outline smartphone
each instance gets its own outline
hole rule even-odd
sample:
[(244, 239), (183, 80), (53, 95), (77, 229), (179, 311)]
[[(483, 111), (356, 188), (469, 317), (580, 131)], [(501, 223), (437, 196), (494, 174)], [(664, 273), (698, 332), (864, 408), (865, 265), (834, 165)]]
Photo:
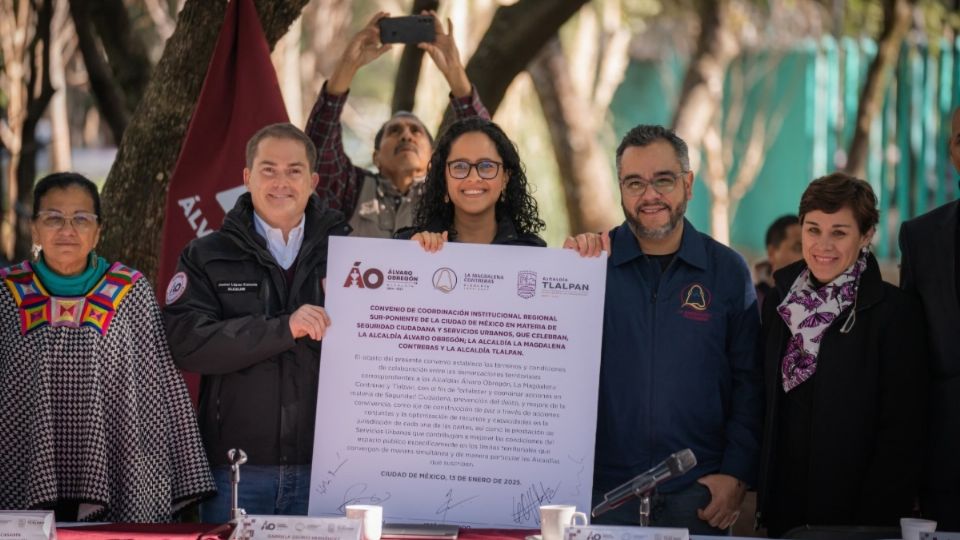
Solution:
[(434, 42), (436, 38), (436, 32), (433, 17), (426, 15), (414, 15), (410, 16), (384, 18), (379, 21), (381, 43), (395, 43), (414, 44), (424, 42)]

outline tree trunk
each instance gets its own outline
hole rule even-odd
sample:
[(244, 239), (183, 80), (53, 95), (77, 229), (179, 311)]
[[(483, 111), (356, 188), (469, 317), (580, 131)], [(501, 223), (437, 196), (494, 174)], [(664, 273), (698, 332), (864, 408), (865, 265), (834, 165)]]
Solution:
[(123, 0), (96, 0), (88, 4), (90, 18), (101, 42), (115, 80), (123, 92), (124, 100), (124, 107), (129, 114), (133, 112), (143, 96), (151, 76), (151, 64), (147, 54), (147, 47), (139, 32), (135, 32)]
[[(180, 13), (175, 31), (168, 42), (142, 99), (128, 126), (103, 190), (104, 228), (99, 250), (109, 260), (119, 260), (136, 267), (151, 279), (155, 277), (159, 258), (165, 199), (168, 183), (205, 77), (226, 9), (226, 0), (188, 0)], [(284, 35), (292, 22), (296, 20), (307, 0), (254, 0), (267, 41), (271, 46)]]
[(91, 19), (87, 0), (70, 0), (70, 8), (78, 40), (78, 44), (87, 72), (91, 91), (96, 101), (98, 109), (109, 127), (115, 141), (118, 145), (129, 122), (130, 112), (127, 107), (124, 93), (115, 79), (108, 65), (100, 53)]
[(860, 178), (864, 178), (869, 147), (869, 137), (872, 124), (882, 106), (885, 92), (888, 86), (891, 75), (898, 58), (903, 40), (910, 26), (914, 0), (884, 0), (884, 26), (879, 40), (877, 53), (869, 67), (861, 96), (859, 101), (853, 137), (849, 149), (847, 162), (844, 169), (847, 173)]
[(27, 82), (28, 73), (32, 65), (29, 54), (28, 38), (31, 28), (36, 28), (36, 13), (29, 2), (15, 2), (11, 0), (0, 0), (0, 52), (3, 58), (2, 80), (5, 84), (4, 92), (6, 99), (6, 121), (0, 121), (0, 139), (9, 154), (0, 177), (2, 212), (2, 222), (0, 226), (0, 252), (13, 261), (17, 236), (19, 186), (16, 178), (22, 143), (21, 134), (24, 118), (26, 114), (29, 89)]
[(50, 104), (49, 113), (51, 127), (50, 158), (50, 167), (52, 171), (67, 171), (72, 169), (70, 134), (67, 100), (67, 90), (65, 82), (65, 61), (61, 51), (56, 48), (51, 48), (51, 82), (56, 90)]
[[(413, 111), (416, 91), (419, 79), (424, 51), (414, 45), (406, 45), (403, 50), (395, 79), (395, 85), (391, 108), (391, 112), (404, 111)], [(437, 10), (439, 6), (439, 0), (415, 0), (411, 12), (414, 16), (425, 10)]]
[(50, 80), (55, 93), (50, 102), (49, 115), (51, 127), (50, 160), (50, 169), (55, 172), (72, 170), (71, 139), (67, 98), (66, 65), (75, 50), (71, 43), (75, 36), (69, 13), (69, 8), (65, 2), (58, 2), (55, 8), (53, 25), (55, 29), (53, 42), (50, 48)]
[(346, 44), (352, 15), (350, 0), (326, 0), (322, 2), (309, 2), (303, 13), (303, 33), (308, 47), (300, 54), (301, 72), (304, 73), (301, 105), (304, 117), (308, 116), (311, 111), (323, 83), (331, 74)]
[(577, 90), (566, 58), (558, 38), (554, 37), (542, 49), (540, 53), (527, 69), (531, 76), (542, 107), (549, 130), (564, 192), (570, 231), (574, 234), (586, 231), (600, 231), (609, 229), (617, 220), (618, 212), (614, 203), (613, 184), (609, 163), (594, 136), (596, 132), (595, 117), (590, 105)]
[[(556, 0), (548, 2), (543, 0), (518, 0), (515, 4), (499, 6), (488, 29), (466, 67), (467, 75), (476, 88), (486, 107), (492, 116), (501, 102), (508, 87), (518, 73), (524, 70), (542, 48), (557, 32), (561, 26), (585, 4), (588, 0)], [(448, 107), (438, 133), (453, 120), (453, 113)]]
[(291, 25), (290, 29), (284, 37), (278, 41), (271, 56), (271, 60), (275, 69), (289, 120), (292, 124), (303, 127), (305, 122), (302, 106), (302, 86), (300, 60), (300, 47), (302, 36), (302, 16)]
[(737, 41), (725, 24), (728, 0), (698, 0), (696, 4), (700, 19), (700, 32), (696, 49), (687, 69), (673, 121), (673, 129), (688, 145), (691, 156), (691, 166), (695, 171), (699, 165), (699, 149), (708, 125), (713, 119), (719, 108), (722, 100), (724, 77), (727, 67), (738, 52)]
[(33, 198), (32, 193), (37, 171), (36, 164), (38, 145), (36, 138), (36, 129), (54, 94), (50, 78), (50, 61), (51, 25), (53, 18), (53, 0), (43, 0), (38, 9), (37, 28), (30, 48), (29, 57), (31, 68), (27, 91), (27, 106), (21, 134), (21, 150), (17, 167), (18, 196), (16, 202), (20, 218), (17, 222), (17, 234), (13, 260), (18, 260), (28, 257), (32, 244), (32, 236), (30, 228), (30, 220), (23, 218), (31, 213)]
[(724, 164), (723, 152), (723, 142), (718, 125), (718, 121), (705, 126), (705, 132), (702, 138), (702, 144), (707, 157), (707, 166), (704, 181), (711, 197), (710, 210), (711, 237), (724, 245), (729, 245), (730, 221), (730, 201), (729, 186), (727, 176), (727, 168)]

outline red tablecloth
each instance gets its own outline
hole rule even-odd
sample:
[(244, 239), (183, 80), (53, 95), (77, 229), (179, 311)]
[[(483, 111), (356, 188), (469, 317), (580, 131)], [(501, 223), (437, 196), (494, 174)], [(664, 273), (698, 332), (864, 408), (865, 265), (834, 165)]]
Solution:
[[(229, 535), (230, 527), (205, 524), (105, 524), (98, 525), (67, 527), (57, 527), (58, 540), (225, 540)], [(474, 529), (461, 529), (457, 540), (523, 540), (527, 535), (537, 532), (527, 530)]]
[(58, 540), (214, 540), (225, 539), (229, 534), (229, 527), (195, 523), (191, 524), (108, 524), (68, 527), (57, 527), (57, 533)]

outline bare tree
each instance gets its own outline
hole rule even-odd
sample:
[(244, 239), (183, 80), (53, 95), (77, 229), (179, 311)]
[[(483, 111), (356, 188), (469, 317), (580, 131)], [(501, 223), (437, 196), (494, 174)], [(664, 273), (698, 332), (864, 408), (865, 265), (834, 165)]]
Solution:
[[(344, 48), (352, 16), (350, 0), (327, 0), (320, 2), (310, 2), (303, 11), (302, 24), (302, 31), (305, 44), (300, 56), (300, 71), (303, 75), (302, 79), (301, 104), (304, 118), (310, 112), (323, 83), (330, 75)], [(346, 114), (343, 122), (350, 124)]]
[(726, 115), (716, 114), (707, 127), (701, 142), (706, 156), (706, 171), (702, 177), (711, 197), (710, 214), (711, 236), (718, 241), (730, 245), (730, 229), (735, 217), (739, 203), (754, 185), (763, 166), (765, 157), (779, 134), (796, 88), (802, 86), (798, 77), (785, 85), (787, 92), (783, 95), (775, 93), (776, 71), (784, 55), (779, 50), (768, 53), (763, 61), (753, 62), (749, 60), (732, 63), (729, 71), (730, 89), (725, 98), (730, 104)]
[[(187, 0), (179, 16), (176, 28), (168, 42), (136, 111), (130, 120), (104, 188), (104, 230), (99, 249), (109, 259), (122, 260), (138, 268), (151, 278), (155, 276), (159, 256), (164, 204), (168, 183), (200, 91), (217, 38), (217, 32), (210, 30), (221, 27), (227, 4), (225, 0)], [(254, 0), (268, 44), (275, 44), (300, 14), (307, 0)]]
[(585, 8), (580, 12), (578, 30), (572, 50), (582, 53), (574, 61), (578, 67), (571, 66), (557, 37), (548, 42), (528, 68), (544, 111), (564, 192), (570, 232), (606, 230), (617, 221), (619, 213), (614, 201), (614, 179), (608, 159), (598, 140), (614, 90), (622, 80), (626, 68), (629, 32), (619, 24), (619, 14), (606, 18), (607, 24), (602, 33), (593, 8)]
[(303, 17), (298, 17), (284, 36), (277, 42), (271, 55), (271, 59), (275, 70), (290, 122), (301, 127), (305, 124), (304, 112), (301, 106), (302, 100), (302, 73), (300, 67), (300, 53), (302, 37)]
[[(91, 90), (102, 114), (113, 134), (115, 141), (120, 141), (129, 121), (130, 116), (142, 97), (150, 77), (151, 67), (143, 40), (134, 30), (125, 6), (122, 0), (70, 0), (70, 8), (77, 34), (80, 49), (89, 77)], [(106, 54), (106, 60), (100, 51), (101, 45)]]
[(719, 111), (722, 101), (724, 78), (728, 66), (740, 51), (740, 45), (728, 24), (730, 0), (696, 0), (695, 3), (700, 22), (700, 31), (695, 51), (689, 62), (672, 124), (677, 134), (687, 142), (691, 155), (691, 165), (695, 170), (699, 164), (699, 147), (708, 125)]
[[(403, 49), (395, 80), (394, 93), (391, 108), (392, 112), (402, 111), (412, 111), (414, 107), (416, 90), (418, 83), (424, 51), (415, 46), (408, 46)], [(418, 14), (426, 10), (437, 10), (439, 6), (439, 0), (415, 0), (411, 10), (411, 14)]]
[[(518, 73), (524, 70), (544, 45), (555, 35), (559, 28), (589, 0), (558, 0), (547, 2), (540, 0), (518, 0), (515, 4), (498, 6), (488, 29), (466, 67), (467, 73), (492, 116), (500, 104), (508, 87)], [(452, 121), (452, 111), (448, 109), (444, 116), (442, 127)]]
[(893, 69), (896, 64), (904, 38), (910, 26), (915, 0), (883, 0), (884, 17), (883, 28), (878, 43), (877, 53), (869, 67), (859, 102), (853, 136), (844, 169), (850, 174), (862, 178), (865, 173), (871, 126), (883, 104), (884, 94), (888, 86)]
[[(685, 78), (674, 120), (674, 128), (689, 146), (692, 170), (700, 169), (702, 150), (706, 156), (706, 167), (702, 179), (710, 195), (710, 234), (719, 241), (729, 245), (731, 228), (739, 203), (756, 182), (766, 154), (778, 136), (793, 92), (801, 86), (799, 79), (787, 84), (785, 95), (775, 93), (776, 72), (786, 50), (804, 36), (816, 35), (822, 32), (822, 8), (813, 2), (786, 2), (771, 0), (765, 11), (755, 3), (742, 0), (697, 1), (697, 7), (701, 22), (701, 32)], [(734, 60), (742, 51), (766, 51), (751, 59)], [(723, 103), (729, 102), (729, 108), (724, 112)]]
[(29, 252), (31, 241), (29, 226), (33, 183), (36, 176), (36, 157), (38, 146), (35, 135), (37, 125), (54, 94), (50, 76), (51, 23), (53, 18), (53, 0), (32, 1), (0, 0), (0, 47), (3, 53), (4, 85), (8, 98), (6, 121), (0, 123), (0, 138), (10, 154), (10, 159), (2, 177), (3, 185), (3, 218), (0, 240), (2, 250), (13, 260), (24, 258)]
[(77, 41), (67, 3), (61, 1), (56, 4), (52, 24), (54, 29), (52, 33), (53, 41), (50, 52), (51, 84), (56, 92), (51, 100), (48, 113), (51, 125), (50, 161), (52, 171), (64, 171), (72, 169), (69, 117), (67, 98), (67, 82), (66, 73), (67, 65), (77, 49)]

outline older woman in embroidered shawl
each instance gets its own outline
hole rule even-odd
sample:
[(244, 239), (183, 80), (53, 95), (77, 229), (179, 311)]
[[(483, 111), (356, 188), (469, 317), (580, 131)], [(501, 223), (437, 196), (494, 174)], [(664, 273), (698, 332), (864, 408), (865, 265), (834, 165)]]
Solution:
[(760, 477), (758, 510), (770, 536), (778, 537), (799, 526), (859, 526), (890, 527), (890, 535), (898, 535), (899, 518), (911, 515), (918, 488), (924, 402), (922, 398), (927, 359), (923, 316), (917, 301), (881, 278), (880, 267), (868, 248), (878, 220), (875, 195), (867, 182), (839, 172), (812, 181), (801, 197), (799, 211), (803, 259), (774, 273), (775, 287), (765, 297), (761, 345), (764, 357), (766, 412)]
[(0, 509), (55, 509), (58, 520), (87, 520), (157, 522), (170, 521), (177, 510), (215, 490), (185, 386), (172, 361), (152, 288), (140, 272), (119, 263), (109, 263), (92, 251), (100, 235), (100, 201), (95, 184), (75, 173), (58, 173), (43, 178), (35, 187), (33, 216), (34, 260), (0, 269)]

